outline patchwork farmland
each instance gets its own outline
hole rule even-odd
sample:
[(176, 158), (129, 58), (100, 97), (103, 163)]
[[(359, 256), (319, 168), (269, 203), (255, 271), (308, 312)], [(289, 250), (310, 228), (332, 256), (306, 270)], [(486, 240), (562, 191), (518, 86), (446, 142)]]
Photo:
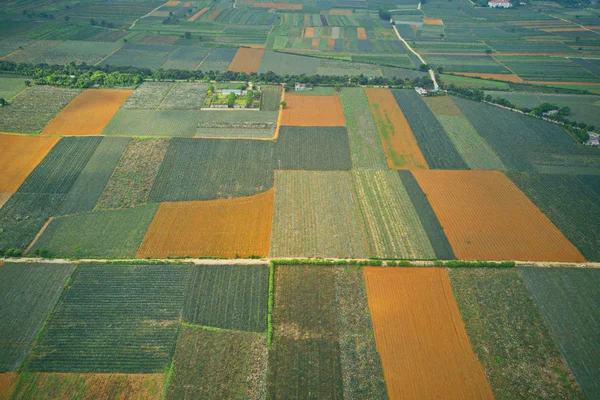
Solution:
[(520, 3), (508, 8), (491, 7), (486, 0), (380, 0), (300, 1), (100, 0), (0, 1), (0, 399), (502, 399), (597, 399), (600, 392), (598, 319), (600, 271), (600, 119), (600, 12), (593, 0)]

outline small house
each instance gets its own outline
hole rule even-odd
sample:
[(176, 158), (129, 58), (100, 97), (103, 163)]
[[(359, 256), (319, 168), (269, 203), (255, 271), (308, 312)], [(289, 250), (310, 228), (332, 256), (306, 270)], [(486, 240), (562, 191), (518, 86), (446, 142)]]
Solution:
[(511, 8), (512, 6), (512, 4), (507, 0), (491, 0), (488, 2), (488, 6), (491, 8)]
[(295, 86), (295, 91), (299, 91), (310, 90), (310, 88), (306, 88), (308, 87), (304, 84), (300, 83), (296, 83)]

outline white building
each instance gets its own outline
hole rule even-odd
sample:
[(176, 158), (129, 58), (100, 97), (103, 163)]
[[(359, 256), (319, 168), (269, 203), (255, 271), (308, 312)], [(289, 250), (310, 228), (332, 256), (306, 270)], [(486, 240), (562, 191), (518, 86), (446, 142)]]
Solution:
[(488, 2), (488, 6), (491, 8), (511, 8), (512, 6), (512, 4), (507, 0), (491, 0)]

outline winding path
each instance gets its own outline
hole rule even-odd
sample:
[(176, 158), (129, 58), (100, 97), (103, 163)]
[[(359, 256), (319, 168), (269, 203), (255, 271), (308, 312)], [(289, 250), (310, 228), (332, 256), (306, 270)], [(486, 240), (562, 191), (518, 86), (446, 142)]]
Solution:
[[(423, 58), (404, 40), (397, 29), (395, 25), (392, 25), (393, 28), (399, 40), (403, 42), (407, 49), (415, 55), (423, 64), (427, 64)], [(428, 72), (434, 84), (435, 89), (438, 90), (439, 86), (436, 79), (434, 71), (430, 68)]]

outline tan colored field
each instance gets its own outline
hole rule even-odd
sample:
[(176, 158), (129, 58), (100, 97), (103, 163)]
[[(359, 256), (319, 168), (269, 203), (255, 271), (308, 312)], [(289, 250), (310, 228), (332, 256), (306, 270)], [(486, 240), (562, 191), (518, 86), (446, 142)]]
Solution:
[(199, 257), (204, 256), (214, 256), (232, 258), (237, 256), (246, 257), (254, 255), (265, 257), (269, 254), (274, 198), (274, 189), (249, 197), (221, 200), (163, 203), (160, 206), (146, 234), (143, 242), (137, 253), (138, 258), (152, 257), (183, 256)]
[(190, 1), (188, 1), (183, 4), (184, 7), (188, 7), (192, 5), (191, 4), (192, 2)]
[(363, 40), (367, 39), (367, 35), (364, 27), (358, 27), (357, 30), (358, 39)]
[(188, 20), (188, 22), (192, 22), (196, 20), (210, 9), (207, 6), (196, 13), (191, 17)]
[(386, 156), (388, 166), (392, 169), (427, 169), (428, 165), (419, 147), (412, 131), (404, 115), (397, 104), (392, 94), (388, 89), (378, 88), (364, 88), (370, 108), (375, 120)]
[(496, 171), (413, 171), (414, 175), (427, 197), (444, 230), (457, 258), (465, 260), (503, 260), (585, 262), (585, 258), (536, 206), (502, 172)]
[(76, 136), (99, 135), (117, 111), (121, 105), (133, 92), (132, 90), (100, 89), (87, 89), (76, 97), (59, 113), (57, 117), (48, 124), (42, 132), (43, 135), (59, 135)]
[(252, 7), (259, 8), (281, 9), (286, 9), (301, 10), (303, 6), (301, 5), (303, 4), (290, 4), (270, 3), (252, 3)]
[(165, 4), (163, 5), (166, 6), (171, 7), (176, 6), (181, 2), (177, 0), (172, 0), (170, 1), (169, 1)]
[(13, 399), (100, 399), (118, 399), (122, 400), (137, 399), (141, 400), (160, 399), (162, 395), (164, 378), (164, 374), (113, 374), (103, 373), (99, 374), (59, 373), (27, 373), (17, 377), (18, 387), (13, 393)]
[[(0, 399), (9, 399), (14, 389), (15, 384), (14, 379), (16, 377), (16, 373), (12, 372), (7, 373), (0, 373)], [(0, 268), (2, 264), (0, 261)]]
[(483, 369), (473, 352), (455, 300), (446, 270), (437, 268), (389, 268), (363, 267), (364, 275), (377, 349), (380, 355), (388, 392), (389, 399), (478, 399), (494, 399)]
[(320, 41), (320, 39), (318, 38), (314, 38), (311, 43), (311, 46), (314, 48), (318, 48)]
[(303, 31), (303, 37), (308, 38), (313, 38), (315, 33), (315, 27), (305, 27)]
[(243, 48), (239, 48), (236, 53), (228, 68), (228, 71), (237, 72), (244, 72), (248, 73), (257, 72), (259, 66), (261, 62), (262, 58), (264, 54), (264, 50), (259, 49)]
[(435, 97), (428, 97), (422, 98), (425, 102), (433, 112), (435, 115), (452, 116), (462, 116), (463, 114), (449, 96), (439, 96)]
[(51, 137), (39, 137), (0, 133), (0, 192), (7, 192), (11, 193), (17, 191), (20, 186), (28, 176), (50, 151), (60, 139)]
[(329, 11), (329, 15), (333, 15), (350, 16), (352, 15), (352, 10), (346, 9), (333, 9)]
[(327, 44), (327, 50), (334, 50), (335, 43), (335, 39), (328, 39)]
[(5, 204), (12, 195), (14, 193), (8, 192), (0, 192), (0, 209)]
[(281, 125), (286, 126), (345, 126), (345, 120), (339, 96), (316, 96), (287, 94), (285, 98), (286, 106), (282, 112)]
[(485, 79), (493, 79), (501, 81), (517, 83), (521, 83), (524, 81), (518, 75), (512, 74), (501, 74), (479, 73), (453, 73), (457, 75), (469, 77), (477, 77)]
[(443, 21), (441, 19), (433, 18), (423, 18), (423, 23), (426, 25), (443, 25)]
[(212, 22), (223, 10), (223, 9), (216, 8), (218, 9), (214, 9), (206, 18), (207, 23), (208, 22)]

